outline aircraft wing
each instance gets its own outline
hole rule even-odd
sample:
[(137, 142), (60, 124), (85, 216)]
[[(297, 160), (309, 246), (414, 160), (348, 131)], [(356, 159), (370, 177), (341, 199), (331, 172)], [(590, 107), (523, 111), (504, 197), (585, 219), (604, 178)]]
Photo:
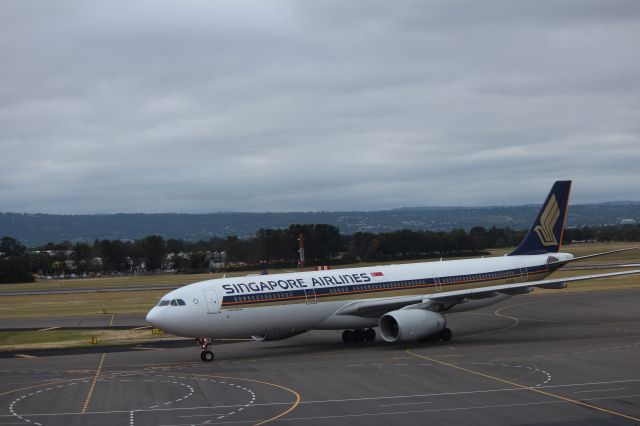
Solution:
[(503, 294), (511, 295), (528, 293), (534, 288), (553, 288), (557, 289), (564, 288), (568, 283), (603, 278), (635, 274), (640, 274), (640, 269), (627, 271), (560, 278), (491, 286), (461, 290), (442, 292), (422, 295), (380, 298), (354, 301), (344, 306), (336, 312), (336, 315), (352, 315), (370, 318), (378, 317), (390, 311), (398, 309), (430, 309), (438, 311), (444, 311), (461, 302), (468, 299), (481, 299)]

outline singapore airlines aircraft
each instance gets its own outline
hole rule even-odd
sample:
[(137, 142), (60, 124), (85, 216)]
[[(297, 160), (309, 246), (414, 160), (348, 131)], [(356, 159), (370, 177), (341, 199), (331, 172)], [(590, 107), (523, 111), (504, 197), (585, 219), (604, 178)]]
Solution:
[(544, 280), (545, 276), (572, 261), (614, 252), (573, 258), (571, 254), (560, 251), (569, 198), (571, 181), (556, 181), (534, 222), (521, 244), (507, 256), (357, 268), (216, 279), (191, 284), (170, 292), (161, 298), (159, 304), (151, 309), (146, 318), (149, 323), (172, 334), (197, 338), (202, 350), (202, 361), (213, 361), (214, 354), (208, 349), (212, 338), (249, 337), (259, 341), (284, 339), (311, 330), (344, 330), (341, 337), (345, 343), (375, 340), (377, 326), (383, 340), (389, 342), (451, 340), (452, 332), (446, 325), (446, 314), (470, 310), (494, 304), (514, 295), (529, 293), (535, 288), (562, 289), (570, 282), (639, 273), (640, 270)]

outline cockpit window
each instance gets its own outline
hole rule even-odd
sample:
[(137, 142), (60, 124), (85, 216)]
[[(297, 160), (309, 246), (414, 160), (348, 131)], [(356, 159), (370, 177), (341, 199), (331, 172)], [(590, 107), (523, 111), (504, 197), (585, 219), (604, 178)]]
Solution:
[(185, 306), (186, 304), (184, 300), (182, 299), (174, 299), (168, 300), (164, 299), (166, 300), (161, 300), (158, 305), (160, 307), (169, 305), (174, 306)]

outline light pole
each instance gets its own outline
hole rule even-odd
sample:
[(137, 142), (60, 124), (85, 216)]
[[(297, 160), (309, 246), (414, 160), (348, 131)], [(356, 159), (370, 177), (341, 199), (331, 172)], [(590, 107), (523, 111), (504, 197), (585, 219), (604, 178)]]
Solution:
[(299, 243), (299, 269), (302, 270), (304, 269), (305, 265), (304, 244), (304, 236), (301, 232), (298, 239)]

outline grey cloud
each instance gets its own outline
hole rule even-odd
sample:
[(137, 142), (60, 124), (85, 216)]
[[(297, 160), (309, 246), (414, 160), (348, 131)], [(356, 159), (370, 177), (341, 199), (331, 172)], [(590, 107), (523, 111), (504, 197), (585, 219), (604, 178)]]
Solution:
[(575, 202), (636, 199), (640, 153), (640, 58), (634, 44), (640, 34), (640, 7), (637, 2), (499, 2), (288, 2), (168, 2), (147, 1), (91, 3), (77, 1), (38, 3), (12, 1), (0, 4), (0, 53), (4, 59), (0, 74), (0, 211), (69, 213), (102, 212), (177, 212), (371, 209), (440, 204), (459, 205), (535, 202), (557, 177), (576, 180)]

